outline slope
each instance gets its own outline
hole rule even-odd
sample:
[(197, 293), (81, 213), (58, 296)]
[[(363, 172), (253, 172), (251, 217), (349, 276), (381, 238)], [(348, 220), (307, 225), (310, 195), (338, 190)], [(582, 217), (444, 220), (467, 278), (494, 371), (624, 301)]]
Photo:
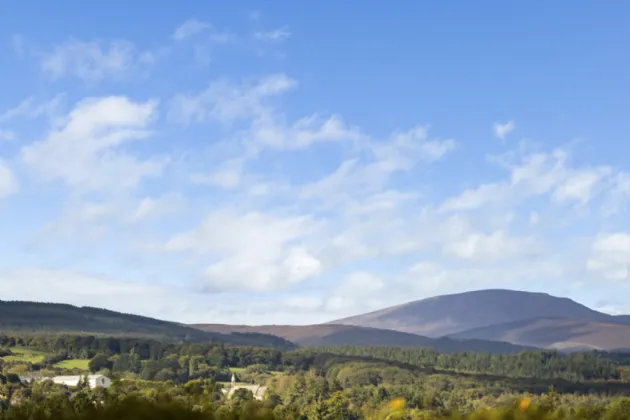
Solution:
[(0, 331), (6, 334), (14, 333), (29, 334), (87, 334), (117, 336), (127, 336), (139, 338), (150, 338), (164, 340), (219, 342), (236, 345), (248, 345), (266, 347), (291, 348), (296, 346), (283, 339), (271, 335), (250, 333), (242, 334), (223, 334), (206, 332), (180, 324), (146, 317), (90, 307), (78, 307), (66, 304), (12, 301), (0, 301)]
[(433, 297), (365, 314), (330, 322), (330, 324), (342, 324), (387, 329), (419, 334), (431, 337), (438, 337), (492, 325), (542, 317), (557, 317), (600, 322), (629, 322), (623, 317), (616, 317), (595, 311), (570, 299), (555, 297), (548, 294), (495, 289), (476, 291)]
[(525, 347), (503, 342), (498, 342), (483, 340), (463, 340), (448, 338), (434, 339), (414, 334), (395, 331), (345, 325), (335, 325), (329, 324), (300, 326), (288, 325), (277, 325), (255, 326), (214, 324), (193, 324), (192, 327), (207, 331), (220, 333), (253, 332), (278, 336), (302, 346), (381, 346), (404, 347), (429, 347), (443, 353), (449, 353), (461, 351), (472, 351), (507, 354), (522, 351)]
[(468, 339), (473, 338), (478, 339), (507, 341), (516, 344), (565, 350), (577, 350), (594, 349), (610, 351), (630, 348), (630, 325), (615, 323), (598, 322), (564, 318), (539, 318), (531, 320), (525, 320), (479, 328), (455, 334), (450, 337), (461, 339)]

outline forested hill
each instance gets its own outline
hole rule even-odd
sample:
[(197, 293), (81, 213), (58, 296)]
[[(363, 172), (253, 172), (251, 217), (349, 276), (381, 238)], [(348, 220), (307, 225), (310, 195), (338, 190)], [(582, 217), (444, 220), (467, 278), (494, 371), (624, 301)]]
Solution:
[(46, 303), (15, 301), (0, 301), (0, 331), (16, 333), (57, 334), (89, 334), (122, 337), (150, 338), (158, 340), (217, 342), (235, 345), (241, 345), (278, 348), (284, 349), (295, 348), (294, 344), (282, 338), (267, 334), (251, 333), (237, 333), (225, 334), (203, 331), (176, 323), (152, 318), (89, 307), (78, 307), (66, 304)]
[(421, 367), (460, 372), (471, 372), (509, 377), (548, 379), (559, 378), (572, 381), (620, 379), (620, 371), (618, 365), (628, 361), (620, 358), (624, 355), (591, 352), (583, 353), (563, 354), (559, 352), (546, 350), (530, 351), (507, 355), (503, 354), (493, 355), (486, 353), (462, 352), (448, 355), (442, 354), (430, 349), (383, 347), (329, 346), (300, 350), (300, 351), (356, 357), (369, 357), (379, 360), (393, 361)]

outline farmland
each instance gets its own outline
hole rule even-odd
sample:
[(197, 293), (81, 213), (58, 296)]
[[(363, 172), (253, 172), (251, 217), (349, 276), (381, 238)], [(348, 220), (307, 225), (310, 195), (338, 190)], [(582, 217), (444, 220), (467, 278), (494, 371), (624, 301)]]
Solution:
[[(44, 362), (48, 353), (38, 350), (18, 346), (9, 348), (12, 354), (1, 358), (3, 361), (11, 363), (34, 364), (40, 364)], [(87, 372), (89, 369), (88, 365), (89, 363), (89, 359), (69, 359), (53, 364), (52, 368), (63, 370), (83, 371)]]
[(2, 358), (4, 360), (8, 362), (40, 363), (44, 360), (46, 353), (44, 352), (28, 348), (20, 347), (12, 347), (8, 349), (11, 351), (12, 355), (6, 356)]
[(55, 364), (54, 366), (55, 368), (73, 370), (89, 371), (89, 359), (72, 359), (68, 360), (65, 360)]

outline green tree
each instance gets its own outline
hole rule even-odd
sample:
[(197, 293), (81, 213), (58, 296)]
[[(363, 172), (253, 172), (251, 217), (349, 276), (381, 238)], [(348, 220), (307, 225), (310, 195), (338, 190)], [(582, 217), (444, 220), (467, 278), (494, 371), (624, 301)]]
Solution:
[(95, 373), (103, 369), (110, 369), (113, 367), (113, 363), (109, 359), (109, 357), (105, 354), (98, 354), (93, 358), (89, 361), (88, 366), (90, 372)]

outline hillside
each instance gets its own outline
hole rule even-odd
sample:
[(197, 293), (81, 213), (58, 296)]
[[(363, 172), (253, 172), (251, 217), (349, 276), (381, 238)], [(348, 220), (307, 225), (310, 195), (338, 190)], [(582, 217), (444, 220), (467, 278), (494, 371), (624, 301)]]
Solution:
[(11, 301), (0, 301), (0, 331), (6, 334), (17, 333), (56, 334), (62, 333), (73, 334), (86, 334), (150, 338), (164, 340), (218, 342), (237, 345), (248, 345), (266, 347), (291, 348), (296, 346), (283, 339), (265, 334), (247, 333), (222, 334), (218, 333), (206, 332), (180, 324), (136, 315), (126, 314), (108, 310), (89, 307), (80, 307), (64, 304)]
[(615, 323), (595, 322), (564, 318), (539, 318), (535, 319), (513, 322), (479, 328), (455, 334), (451, 336), (460, 339), (468, 339), (472, 338), (490, 340), (500, 340), (522, 345), (553, 348), (565, 350), (573, 350), (596, 349), (609, 351), (630, 348), (630, 325), (626, 325)]
[(570, 299), (555, 297), (548, 294), (496, 289), (475, 291), (434, 297), (339, 320), (330, 321), (330, 324), (354, 325), (375, 328), (388, 329), (434, 337), (445, 336), (486, 326), (542, 317), (565, 318), (594, 322), (629, 323), (628, 318), (623, 316), (615, 317), (593, 310)]
[(345, 325), (334, 325), (330, 324), (301, 326), (279, 325), (255, 326), (212, 324), (193, 324), (192, 327), (207, 331), (226, 334), (237, 332), (253, 332), (278, 336), (302, 346), (385, 346), (408, 347), (429, 347), (444, 353), (451, 353), (461, 351), (474, 351), (494, 353), (513, 353), (522, 351), (524, 347), (502, 342), (498, 342), (483, 340), (463, 340), (448, 338), (434, 339), (414, 334), (395, 331)]

